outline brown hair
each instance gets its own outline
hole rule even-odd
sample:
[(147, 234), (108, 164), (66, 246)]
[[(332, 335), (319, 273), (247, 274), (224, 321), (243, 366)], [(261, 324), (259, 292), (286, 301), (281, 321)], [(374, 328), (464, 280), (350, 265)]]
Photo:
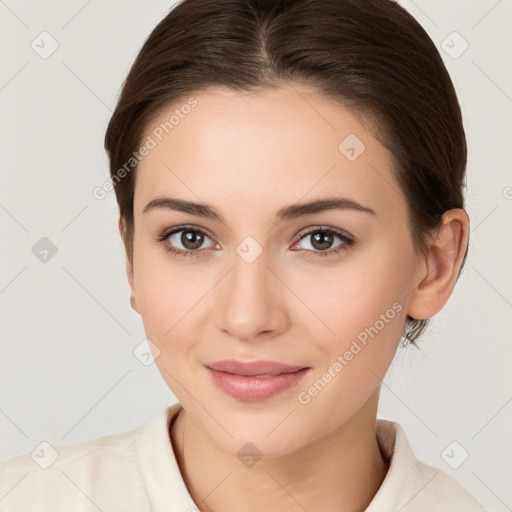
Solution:
[[(396, 163), (396, 176), (408, 203), (412, 236), (418, 249), (424, 254), (427, 235), (440, 226), (442, 214), (448, 209), (464, 207), (463, 189), (467, 154), (466, 142), (459, 105), (450, 77), (434, 44), (425, 31), (407, 11), (391, 0), (183, 0), (169, 12), (148, 37), (131, 67), (105, 135), (105, 145), (110, 161), (110, 170), (124, 227), (124, 240), (128, 258), (132, 260), (133, 242), (133, 203), (136, 165), (119, 180), (119, 171), (140, 146), (148, 126), (163, 110), (191, 93), (214, 85), (246, 90), (275, 86), (278, 80), (300, 82), (314, 86), (325, 95), (352, 108), (371, 113), (380, 130), (380, 138), (392, 154)], [(404, 339), (413, 343), (425, 329), (428, 321), (408, 318)]]

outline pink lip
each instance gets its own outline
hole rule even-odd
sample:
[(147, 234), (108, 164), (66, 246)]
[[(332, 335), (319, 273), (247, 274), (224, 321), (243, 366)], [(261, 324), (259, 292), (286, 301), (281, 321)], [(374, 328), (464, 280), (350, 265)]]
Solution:
[(245, 362), (233, 360), (211, 362), (205, 365), (217, 386), (233, 397), (245, 401), (255, 401), (267, 399), (296, 384), (301, 380), (310, 368), (301, 366), (292, 366), (272, 361), (259, 361)]

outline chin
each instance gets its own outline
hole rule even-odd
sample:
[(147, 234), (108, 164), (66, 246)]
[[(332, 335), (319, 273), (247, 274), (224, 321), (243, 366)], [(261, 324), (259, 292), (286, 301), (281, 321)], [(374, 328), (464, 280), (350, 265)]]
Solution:
[(219, 419), (231, 436), (227, 435), (224, 431), (220, 432), (216, 429), (210, 432), (212, 439), (220, 449), (233, 455), (237, 455), (241, 448), (247, 445), (254, 445), (261, 453), (263, 458), (273, 458), (288, 455), (301, 447), (309, 436), (307, 432), (307, 425), (297, 417), (297, 411), (287, 416), (293, 409), (286, 407), (272, 412), (268, 410), (256, 415), (249, 413), (241, 413), (237, 415), (232, 413), (222, 414)]

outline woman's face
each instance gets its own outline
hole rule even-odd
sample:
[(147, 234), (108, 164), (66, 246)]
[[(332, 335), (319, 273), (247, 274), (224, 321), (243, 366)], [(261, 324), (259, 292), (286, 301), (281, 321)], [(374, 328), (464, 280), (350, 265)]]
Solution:
[[(134, 306), (142, 316), (147, 336), (154, 343), (157, 368), (189, 415), (223, 451), (235, 454), (248, 441), (267, 457), (284, 455), (337, 430), (368, 407), (374, 407), (380, 383), (396, 351), (404, 325), (411, 293), (426, 270), (414, 252), (405, 199), (395, 179), (390, 154), (352, 113), (313, 89), (294, 84), (253, 94), (220, 88), (202, 91), (165, 111), (146, 133), (147, 154), (138, 166), (135, 188), (133, 266), (129, 271)], [(263, 382), (264, 377), (229, 377), (231, 393), (217, 385), (214, 376), (230, 376), (208, 370), (207, 364), (226, 359), (276, 361), (308, 370)], [(200, 215), (207, 207), (181, 211), (170, 199), (207, 205), (219, 215)], [(298, 209), (303, 205), (326, 199), (339, 201), (338, 207)], [(259, 384), (264, 388), (260, 393), (246, 389)], [(183, 230), (170, 234), (178, 226)]]

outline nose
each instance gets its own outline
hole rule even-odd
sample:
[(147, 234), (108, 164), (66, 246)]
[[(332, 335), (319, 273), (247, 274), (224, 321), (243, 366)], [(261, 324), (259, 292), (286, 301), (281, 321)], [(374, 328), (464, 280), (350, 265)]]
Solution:
[(286, 293), (286, 287), (271, 267), (270, 259), (265, 251), (253, 261), (248, 260), (236, 253), (233, 260), (233, 267), (224, 280), (220, 287), (215, 306), (218, 328), (226, 334), (239, 341), (248, 342), (259, 342), (274, 338), (280, 334), (288, 328), (289, 318), (287, 306), (290, 292)]

